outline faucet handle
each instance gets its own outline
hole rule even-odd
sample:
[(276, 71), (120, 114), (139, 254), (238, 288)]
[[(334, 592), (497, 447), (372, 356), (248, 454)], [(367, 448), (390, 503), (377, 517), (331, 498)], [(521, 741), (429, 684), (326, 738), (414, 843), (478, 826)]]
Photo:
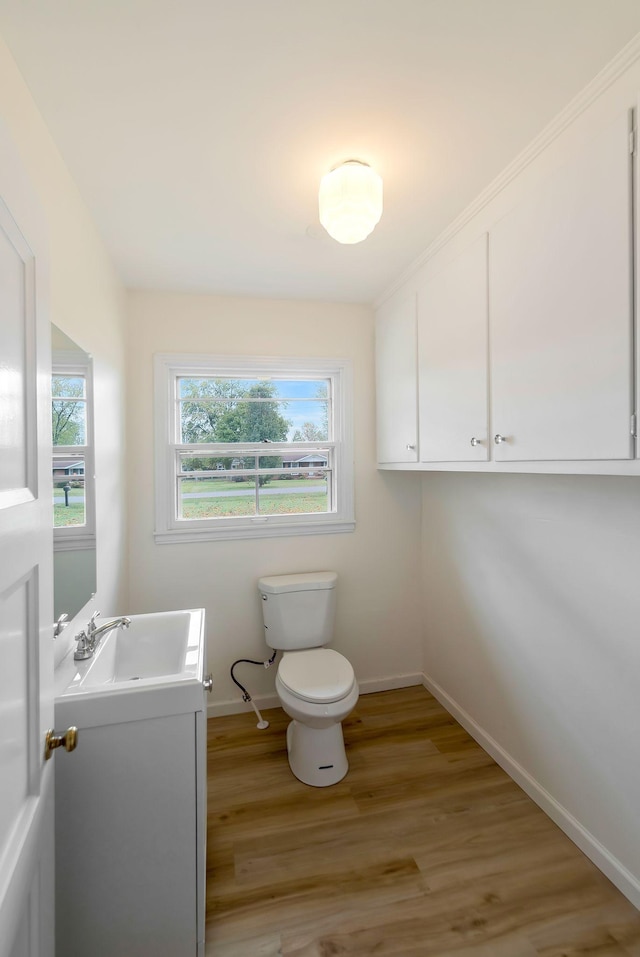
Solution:
[(88, 623), (87, 628), (88, 635), (91, 636), (92, 632), (96, 629), (96, 619), (100, 616), (101, 612), (97, 609), (92, 615)]
[(56, 639), (62, 632), (66, 626), (69, 622), (69, 615), (66, 613), (62, 613), (54, 624), (53, 638)]
[(90, 637), (84, 629), (74, 637), (75, 642), (77, 642), (77, 647), (74, 656), (74, 660), (84, 660), (91, 656), (91, 647), (92, 643)]

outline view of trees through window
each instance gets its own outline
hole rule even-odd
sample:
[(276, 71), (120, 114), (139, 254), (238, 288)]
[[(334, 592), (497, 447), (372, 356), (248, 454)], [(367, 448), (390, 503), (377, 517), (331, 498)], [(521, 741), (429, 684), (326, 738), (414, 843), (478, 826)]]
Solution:
[(85, 450), (87, 439), (87, 416), (86, 379), (84, 375), (53, 374), (51, 382), (52, 388), (52, 444), (54, 448), (52, 469), (53, 479), (53, 494), (54, 528), (84, 526), (86, 521), (85, 484)]
[[(242, 379), (208, 376), (204, 377), (179, 377), (177, 381), (177, 429), (182, 445), (192, 446), (188, 452), (181, 450), (178, 455), (179, 505), (181, 518), (202, 518), (328, 511), (330, 506), (331, 449), (322, 446), (330, 440), (329, 380), (283, 379)], [(266, 456), (264, 446), (271, 443), (288, 446)], [(237, 452), (212, 450), (211, 445), (238, 445)], [(208, 447), (198, 455), (198, 445)]]
[(86, 441), (86, 398), (85, 377), (77, 375), (72, 376), (53, 374), (52, 379), (52, 442), (53, 446), (84, 445)]

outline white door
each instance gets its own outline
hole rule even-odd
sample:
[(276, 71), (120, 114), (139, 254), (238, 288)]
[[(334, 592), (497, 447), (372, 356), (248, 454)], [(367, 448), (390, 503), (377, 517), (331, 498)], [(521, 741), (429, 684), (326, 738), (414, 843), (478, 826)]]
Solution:
[(490, 230), (490, 297), (492, 414), (496, 461), (623, 459), (633, 456), (630, 415), (633, 411), (632, 368), (632, 194), (629, 115), (625, 112)]
[(44, 735), (53, 722), (52, 500), (50, 454), (50, 356), (47, 305), (47, 266), (42, 221), (4, 128), (0, 127), (0, 812), (0, 957), (52, 957), (54, 950), (53, 911), (53, 761), (44, 762)]
[(487, 233), (431, 275), (418, 292), (418, 323), (420, 458), (421, 462), (487, 461), (488, 455), (488, 290)]
[(376, 395), (377, 417), (377, 454), (379, 463), (413, 463), (418, 461), (417, 380), (416, 296), (410, 297), (381, 308), (376, 316)]

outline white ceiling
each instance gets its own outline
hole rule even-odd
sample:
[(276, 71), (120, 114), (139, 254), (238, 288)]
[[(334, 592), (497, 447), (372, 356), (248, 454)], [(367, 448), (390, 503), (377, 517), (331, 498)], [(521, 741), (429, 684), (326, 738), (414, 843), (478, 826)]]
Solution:
[[(127, 286), (278, 297), (370, 301), (380, 294), (506, 165), (640, 29), (639, 0), (150, 0), (0, 0), (0, 28)], [(317, 221), (317, 187), (322, 173), (349, 157), (368, 161), (384, 178), (385, 212), (375, 232), (363, 244), (342, 247), (329, 238)]]

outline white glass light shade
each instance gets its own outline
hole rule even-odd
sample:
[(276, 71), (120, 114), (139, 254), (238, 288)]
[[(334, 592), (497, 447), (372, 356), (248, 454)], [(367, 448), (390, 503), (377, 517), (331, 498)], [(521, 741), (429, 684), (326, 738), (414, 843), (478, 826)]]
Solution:
[(381, 177), (367, 165), (358, 161), (348, 161), (325, 175), (321, 180), (319, 194), (319, 213), (320, 221), (329, 234), (337, 241), (344, 244), (355, 244), (365, 239), (372, 231), (381, 218), (383, 205), (383, 187)]

